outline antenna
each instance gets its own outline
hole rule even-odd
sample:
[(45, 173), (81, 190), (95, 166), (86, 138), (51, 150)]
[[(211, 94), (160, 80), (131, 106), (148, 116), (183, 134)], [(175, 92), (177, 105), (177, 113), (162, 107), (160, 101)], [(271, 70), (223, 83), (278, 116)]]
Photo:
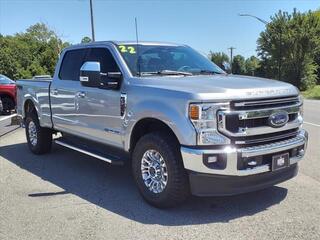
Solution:
[(135, 17), (135, 23), (136, 39), (136, 44), (137, 60), (137, 70), (138, 76), (141, 76), (140, 62), (139, 57), (140, 57), (139, 52), (139, 43), (138, 32), (138, 28), (137, 17)]

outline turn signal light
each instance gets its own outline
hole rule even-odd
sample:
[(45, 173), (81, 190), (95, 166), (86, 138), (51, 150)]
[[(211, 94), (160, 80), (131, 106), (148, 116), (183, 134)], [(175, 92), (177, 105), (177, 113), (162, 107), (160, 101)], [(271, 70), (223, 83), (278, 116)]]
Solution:
[(189, 110), (189, 116), (191, 120), (199, 120), (199, 106), (195, 105), (190, 105)]

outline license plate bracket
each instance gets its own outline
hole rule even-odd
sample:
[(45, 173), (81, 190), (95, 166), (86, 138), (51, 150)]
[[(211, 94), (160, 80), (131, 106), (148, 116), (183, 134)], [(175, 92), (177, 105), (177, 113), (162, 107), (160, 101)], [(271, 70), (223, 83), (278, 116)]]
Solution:
[(283, 154), (279, 154), (272, 156), (272, 171), (275, 171), (289, 166), (289, 153), (281, 153)]

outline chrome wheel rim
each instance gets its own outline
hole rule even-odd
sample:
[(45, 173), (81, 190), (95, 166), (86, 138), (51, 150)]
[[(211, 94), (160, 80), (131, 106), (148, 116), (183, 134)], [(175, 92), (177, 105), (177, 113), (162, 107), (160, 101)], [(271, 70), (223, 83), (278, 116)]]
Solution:
[(28, 131), (30, 143), (34, 146), (38, 145), (37, 144), (37, 132), (35, 123), (32, 121), (29, 122)]
[(147, 150), (144, 154), (141, 161), (141, 172), (143, 181), (146, 187), (152, 192), (157, 194), (163, 192), (167, 184), (168, 180), (168, 176), (167, 167), (165, 162), (163, 158), (159, 152), (155, 150)]

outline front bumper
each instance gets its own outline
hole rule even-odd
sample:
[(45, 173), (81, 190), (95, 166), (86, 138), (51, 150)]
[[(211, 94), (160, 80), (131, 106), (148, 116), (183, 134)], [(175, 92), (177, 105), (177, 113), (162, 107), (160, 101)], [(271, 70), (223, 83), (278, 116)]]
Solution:
[(286, 168), (272, 172), (263, 173), (249, 176), (227, 176), (221, 175), (201, 174), (192, 172), (189, 174), (190, 186), (192, 194), (198, 196), (226, 196), (239, 194), (258, 190), (273, 186), (277, 184), (285, 181), (292, 178), (297, 175), (298, 169), (297, 163), (296, 163)]
[[(192, 179), (191, 175), (195, 176), (195, 174), (204, 174), (208, 176), (227, 177), (232, 177), (257, 176), (262, 174), (273, 175), (271, 163), (271, 159), (273, 155), (277, 155), (279, 153), (290, 152), (289, 163), (289, 168), (294, 165), (303, 158), (307, 146), (308, 136), (307, 132), (301, 129), (299, 133), (296, 137), (285, 140), (275, 142), (268, 144), (259, 145), (250, 147), (237, 148), (233, 146), (227, 146), (223, 148), (207, 149), (193, 148), (182, 146), (181, 151), (184, 167), (191, 172), (190, 177), (191, 187), (193, 179)], [(205, 163), (205, 156), (212, 155), (217, 155), (224, 156), (225, 166), (222, 168), (217, 169), (208, 167)], [(247, 159), (262, 159), (266, 159), (256, 166), (244, 167), (246, 168), (241, 167), (241, 162)], [(297, 149), (300, 150), (295, 154), (290, 154)], [(283, 170), (278, 170), (279, 173)], [(289, 175), (293, 177), (294, 174)]]

